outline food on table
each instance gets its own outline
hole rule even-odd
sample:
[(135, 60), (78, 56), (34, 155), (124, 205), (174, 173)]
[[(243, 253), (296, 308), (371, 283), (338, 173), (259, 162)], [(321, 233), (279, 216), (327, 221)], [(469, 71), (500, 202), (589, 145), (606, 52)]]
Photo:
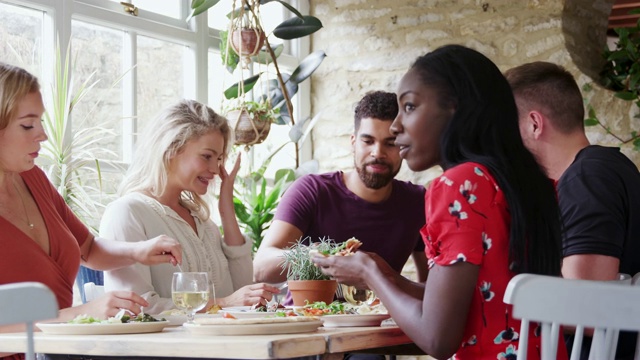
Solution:
[(205, 312), (208, 314), (216, 314), (222, 309), (218, 304), (214, 304)]
[(312, 256), (315, 254), (319, 254), (325, 256), (325, 257), (330, 256), (352, 256), (355, 252), (362, 244), (359, 240), (354, 237), (352, 237), (341, 244), (328, 250), (323, 250), (313, 249), (308, 252)]
[(346, 314), (345, 309), (345, 304), (339, 301), (335, 301), (327, 305), (325, 302), (316, 302), (308, 304), (301, 308), (300, 312), (306, 316), (318, 316), (327, 315)]
[(116, 316), (105, 319), (107, 320), (95, 318), (85, 314), (78, 315), (73, 319), (68, 321), (68, 323), (75, 324), (95, 324), (93, 323), (108, 324), (133, 323), (150, 322), (167, 321), (163, 318), (157, 319), (150, 315), (149, 314), (141, 313), (136, 316), (132, 317), (127, 313), (121, 310)]
[(251, 309), (255, 311), (256, 312), (276, 312), (280, 310), (285, 308), (285, 306), (284, 306), (278, 302), (273, 301), (266, 304), (257, 304), (253, 305)]
[(325, 302), (317, 302), (306, 305), (299, 310), (303, 315), (308, 316), (338, 315), (343, 314), (387, 314), (388, 312), (386, 308), (380, 302), (376, 305), (366, 305), (368, 304), (356, 305), (335, 301), (330, 304), (326, 304)]

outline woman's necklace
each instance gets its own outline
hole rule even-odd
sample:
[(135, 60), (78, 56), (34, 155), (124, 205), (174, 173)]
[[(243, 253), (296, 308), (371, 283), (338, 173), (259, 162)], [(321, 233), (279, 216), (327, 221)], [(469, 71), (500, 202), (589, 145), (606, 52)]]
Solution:
[(22, 204), (25, 215), (27, 220), (27, 224), (30, 230), (33, 230), (35, 226), (34, 225), (31, 221), (29, 217), (25, 202), (19, 189), (15, 182), (15, 180), (12, 181), (12, 182), (15, 189), (18, 194), (19, 197)]

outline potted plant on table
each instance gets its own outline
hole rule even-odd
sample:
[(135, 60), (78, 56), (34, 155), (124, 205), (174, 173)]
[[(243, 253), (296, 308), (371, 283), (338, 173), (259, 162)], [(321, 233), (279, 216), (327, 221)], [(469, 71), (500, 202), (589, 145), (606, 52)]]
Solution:
[(323, 239), (315, 243), (311, 243), (309, 238), (303, 239), (301, 238), (284, 253), (284, 259), (281, 265), (283, 272), (287, 271), (287, 279), (288, 287), (293, 299), (294, 306), (303, 306), (310, 303), (322, 301), (328, 304), (332, 302), (338, 285), (337, 281), (322, 273), (321, 269), (312, 262), (310, 252), (313, 250), (330, 253), (330, 251), (338, 246), (332, 239)]

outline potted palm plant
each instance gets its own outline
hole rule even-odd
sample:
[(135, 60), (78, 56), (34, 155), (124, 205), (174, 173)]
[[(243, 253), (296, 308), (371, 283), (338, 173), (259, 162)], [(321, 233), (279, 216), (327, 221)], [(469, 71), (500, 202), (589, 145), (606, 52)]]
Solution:
[(322, 253), (330, 253), (339, 246), (331, 239), (320, 239), (319, 242), (311, 243), (309, 238), (304, 239), (300, 238), (284, 254), (284, 259), (281, 265), (282, 271), (287, 273), (287, 283), (293, 299), (294, 306), (303, 306), (309, 303), (322, 301), (328, 304), (332, 302), (338, 285), (337, 281), (322, 273), (321, 269), (316, 266), (311, 260), (311, 251), (316, 250)]
[[(73, 75), (74, 67), (69, 46), (65, 52), (57, 42), (55, 51), (54, 77), (49, 89), (43, 88), (48, 110), (44, 113), (43, 124), (49, 139), (42, 145), (41, 156), (36, 160), (65, 202), (73, 211), (91, 230), (95, 235), (104, 203), (109, 201), (110, 195), (103, 192), (103, 180), (101, 166), (107, 158), (116, 159), (115, 154), (99, 145), (96, 134), (100, 133), (102, 138), (116, 134), (106, 127), (91, 126), (72, 132), (71, 123), (72, 112), (99, 81), (94, 79), (95, 71), (82, 81), (76, 82)], [(103, 284), (102, 272), (81, 266), (76, 279), (82, 300), (86, 302), (83, 285), (89, 281), (99, 285)], [(114, 160), (108, 164), (116, 169), (121, 169)], [(117, 85), (122, 77), (119, 77), (110, 87)], [(91, 106), (95, 109), (102, 103), (99, 101)], [(82, 118), (78, 117), (74, 120), (81, 122)], [(92, 111), (87, 116), (95, 116)]]

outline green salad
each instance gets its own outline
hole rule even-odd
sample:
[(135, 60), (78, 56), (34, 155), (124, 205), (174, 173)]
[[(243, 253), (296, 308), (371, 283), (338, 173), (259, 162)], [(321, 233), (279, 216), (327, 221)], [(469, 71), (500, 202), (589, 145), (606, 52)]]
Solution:
[(91, 324), (95, 323), (108, 324), (131, 323), (148, 322), (166, 321), (166, 318), (157, 319), (150, 315), (149, 314), (141, 313), (133, 317), (127, 313), (122, 309), (116, 316), (105, 319), (107, 320), (95, 318), (85, 314), (78, 315), (73, 319), (68, 321), (68, 323), (75, 324)]

